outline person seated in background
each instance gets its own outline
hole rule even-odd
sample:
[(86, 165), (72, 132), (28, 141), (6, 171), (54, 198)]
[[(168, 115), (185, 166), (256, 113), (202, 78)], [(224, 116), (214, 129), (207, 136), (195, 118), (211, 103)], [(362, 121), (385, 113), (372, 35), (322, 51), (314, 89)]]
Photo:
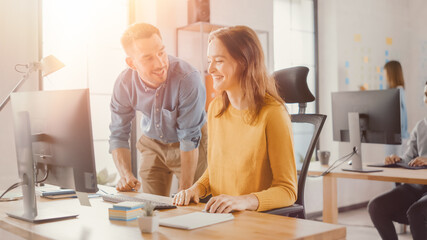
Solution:
[(208, 48), (209, 73), (212, 77), (214, 89), (220, 94), (211, 103), (208, 110), (208, 167), (200, 179), (190, 188), (179, 192), (173, 199), (175, 205), (187, 205), (192, 201), (198, 203), (200, 199), (212, 194), (212, 198), (207, 202), (205, 210), (212, 213), (228, 213), (235, 210), (252, 210), (263, 211), (292, 205), (297, 199), (297, 179), (290, 117), (277, 91), (274, 80), (267, 72), (264, 60), (264, 56), (260, 42), (255, 32), (246, 26), (236, 26), (216, 30), (209, 35)]
[[(370, 216), (382, 239), (398, 239), (393, 223), (393, 221), (410, 225), (411, 233), (414, 240), (427, 240), (427, 185), (413, 184), (403, 184), (386, 193), (379, 196), (370, 201), (368, 208)], [(385, 164), (392, 164), (401, 161), (407, 162), (411, 166), (427, 166), (427, 117), (417, 123), (410, 136), (405, 154), (401, 157), (394, 155), (386, 157)], [(424, 101), (427, 106), (427, 81), (424, 90)]]

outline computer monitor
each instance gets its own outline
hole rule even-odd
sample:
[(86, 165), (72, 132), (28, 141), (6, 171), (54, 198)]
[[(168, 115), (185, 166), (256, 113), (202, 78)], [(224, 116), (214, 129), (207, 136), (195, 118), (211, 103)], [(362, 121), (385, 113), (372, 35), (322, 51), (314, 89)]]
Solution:
[(53, 219), (75, 217), (77, 214), (62, 214), (58, 208), (51, 213), (37, 212), (34, 186), (37, 178), (47, 177), (44, 182), (66, 188), (72, 188), (79, 192), (94, 193), (98, 191), (96, 177), (90, 109), (88, 89), (79, 89), (77, 90), (22, 92), (12, 94), (11, 99), (13, 113), (18, 169), (19, 175), (23, 182), (24, 207), (23, 211), (7, 214), (10, 216), (33, 222), (44, 221)]
[(361, 142), (368, 143), (393, 144), (401, 144), (400, 93), (399, 89), (390, 89), (388, 90), (354, 91), (350, 92), (336, 92), (332, 93), (332, 107), (333, 137), (333, 141), (349, 142), (352, 147), (356, 149), (356, 153), (352, 157), (352, 169), (342, 169), (361, 172), (370, 172), (379, 170), (362, 169), (361, 150)]

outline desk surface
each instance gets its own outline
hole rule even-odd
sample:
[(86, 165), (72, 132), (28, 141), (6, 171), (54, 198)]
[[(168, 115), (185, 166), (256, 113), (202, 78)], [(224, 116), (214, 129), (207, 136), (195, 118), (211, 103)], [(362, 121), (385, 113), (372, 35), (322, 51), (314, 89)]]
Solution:
[[(93, 207), (86, 207), (80, 206), (77, 199), (55, 200), (38, 199), (38, 209), (54, 208), (78, 211), (80, 215), (74, 219), (38, 224), (34, 224), (8, 217), (4, 214), (9, 210), (22, 208), (22, 201), (8, 202), (0, 202), (0, 231), (15, 235), (17, 239), (102, 239), (186, 239), (219, 239), (223, 238), (230, 239), (345, 239), (346, 233), (346, 227), (313, 221), (290, 218), (255, 212), (247, 211), (233, 213), (235, 220), (189, 231), (164, 227), (160, 227), (158, 232), (151, 234), (142, 234), (139, 229), (137, 221), (124, 222), (120, 221), (109, 221), (107, 208), (112, 205), (98, 198), (90, 200)], [(162, 210), (159, 214), (161, 218), (185, 214), (203, 209), (204, 204), (192, 205), (169, 210)], [(162, 200), (170, 200), (168, 197)]]
[[(345, 166), (340, 166), (335, 169), (323, 177), (323, 221), (329, 223), (337, 223), (338, 219), (338, 204), (337, 197), (338, 193), (337, 184), (337, 178), (344, 178), (368, 180), (385, 181), (418, 184), (427, 184), (427, 169), (413, 170), (401, 168), (385, 168), (369, 167), (363, 166), (369, 169), (382, 169), (382, 172), (376, 172), (364, 173), (344, 171), (341, 169)], [(310, 164), (308, 175), (314, 176), (319, 175), (325, 171), (329, 166), (320, 165), (320, 162), (314, 162)]]
[[(408, 183), (419, 184), (423, 184), (427, 185), (427, 169), (413, 170), (401, 168), (389, 168), (367, 167), (365, 163), (363, 168), (372, 169), (380, 169), (384, 171), (380, 172), (362, 173), (355, 172), (343, 171), (342, 168), (348, 168), (352, 166), (345, 165), (347, 166), (342, 165), (333, 170), (328, 176), (338, 178), (345, 178), (360, 179), (371, 180), (386, 181)], [(309, 168), (308, 175), (319, 175), (326, 170), (329, 166), (320, 165), (320, 162), (311, 162)]]

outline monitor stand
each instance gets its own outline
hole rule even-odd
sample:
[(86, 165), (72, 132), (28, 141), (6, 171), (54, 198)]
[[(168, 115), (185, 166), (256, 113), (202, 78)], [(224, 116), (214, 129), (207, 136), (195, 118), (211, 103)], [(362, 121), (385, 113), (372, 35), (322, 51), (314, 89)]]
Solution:
[(66, 212), (56, 208), (51, 210), (47, 209), (44, 209), (37, 211), (35, 188), (36, 178), (36, 163), (33, 158), (32, 143), (32, 138), (28, 112), (20, 112), (18, 115), (18, 119), (16, 122), (23, 131), (19, 136), (15, 136), (17, 139), (17, 153), (19, 173), (23, 182), (22, 188), (23, 194), (23, 210), (19, 210), (12, 212), (8, 212), (7, 215), (11, 217), (34, 223), (71, 218), (78, 216), (78, 214)]
[(345, 171), (360, 172), (364, 173), (375, 172), (380, 172), (384, 170), (376, 169), (364, 169), (362, 164), (361, 153), (361, 146), (360, 125), (360, 121), (359, 116), (360, 116), (358, 112), (349, 112), (348, 115), (349, 126), (349, 130), (350, 144), (355, 151), (351, 159), (352, 163), (352, 168), (349, 169), (345, 168), (341, 169)]
[[(39, 223), (43, 222), (60, 220), (65, 219), (74, 218), (78, 216), (78, 214), (70, 212), (67, 212), (61, 209), (55, 208), (46, 209), (38, 210), (37, 208), (35, 190), (35, 183), (31, 184), (25, 184), (22, 186), (23, 196), (23, 210), (16, 210), (12, 212), (6, 212), (9, 217), (15, 218), (29, 222), (35, 223)], [(27, 178), (24, 174), (24, 179)]]

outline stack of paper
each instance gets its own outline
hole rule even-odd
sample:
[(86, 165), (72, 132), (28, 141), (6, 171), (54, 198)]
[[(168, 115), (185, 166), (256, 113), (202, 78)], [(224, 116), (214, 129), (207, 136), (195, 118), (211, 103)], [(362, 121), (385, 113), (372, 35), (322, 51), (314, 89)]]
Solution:
[(46, 186), (38, 187), (36, 189), (36, 193), (39, 197), (40, 196), (53, 199), (58, 198), (63, 198), (74, 197), (77, 195), (76, 194), (75, 190), (71, 189), (63, 189), (59, 187), (51, 185), (44, 185)]
[(124, 202), (118, 203), (113, 205), (113, 208), (109, 208), (109, 218), (110, 220), (114, 220), (127, 221), (134, 220), (139, 216), (142, 214), (141, 208), (145, 205), (144, 204), (140, 202), (132, 202), (126, 201)]

